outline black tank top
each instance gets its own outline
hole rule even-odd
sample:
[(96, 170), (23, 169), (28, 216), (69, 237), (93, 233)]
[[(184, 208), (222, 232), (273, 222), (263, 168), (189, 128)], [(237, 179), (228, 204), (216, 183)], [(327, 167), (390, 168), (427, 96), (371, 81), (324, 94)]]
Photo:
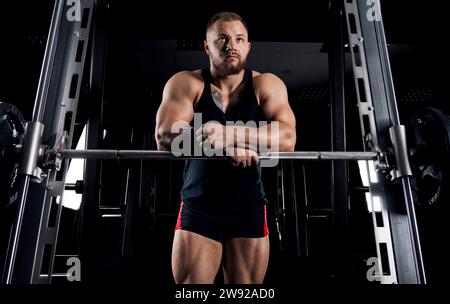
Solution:
[[(266, 202), (265, 195), (261, 179), (261, 169), (260, 164), (245, 168), (234, 167), (229, 160), (186, 160), (184, 171), (184, 182), (181, 192), (181, 197), (186, 207), (203, 211), (224, 213), (228, 211), (235, 212), (257, 208)], [(211, 94), (211, 82), (212, 78), (209, 69), (202, 69), (202, 75), (205, 84), (202, 95), (194, 109), (195, 113), (202, 113), (202, 123), (214, 120), (224, 125), (229, 121), (241, 121), (245, 123), (249, 121), (266, 121), (261, 108), (254, 93), (252, 70), (245, 69), (242, 89), (239, 100), (225, 114), (215, 103)]]

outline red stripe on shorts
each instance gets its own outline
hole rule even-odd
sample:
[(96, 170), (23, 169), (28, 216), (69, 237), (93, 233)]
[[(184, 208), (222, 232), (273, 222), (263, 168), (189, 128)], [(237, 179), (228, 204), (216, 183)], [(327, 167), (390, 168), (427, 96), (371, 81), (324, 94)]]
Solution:
[(180, 205), (180, 208), (175, 229), (176, 230), (182, 229), (181, 224), (181, 217), (183, 206), (184, 205), (183, 200)]
[(267, 214), (266, 205), (264, 205), (264, 236), (267, 236), (269, 233), (267, 222)]

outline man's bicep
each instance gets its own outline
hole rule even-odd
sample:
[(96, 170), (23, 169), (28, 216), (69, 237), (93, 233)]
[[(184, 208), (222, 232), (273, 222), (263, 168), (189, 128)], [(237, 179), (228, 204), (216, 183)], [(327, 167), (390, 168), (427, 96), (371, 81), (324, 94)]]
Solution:
[(175, 121), (185, 121), (189, 123), (193, 117), (193, 109), (192, 102), (187, 98), (178, 98), (176, 99), (172, 98), (168, 98), (163, 100), (157, 114), (157, 120), (160, 124), (164, 124), (171, 123)]
[(288, 97), (287, 89), (282, 81), (278, 79), (273, 79), (270, 84), (266, 84), (271, 86), (266, 92), (264, 96), (263, 105), (263, 109), (266, 117), (271, 121), (277, 121), (288, 125), (295, 128), (295, 116), (289, 104)]
[(191, 122), (193, 115), (193, 102), (195, 98), (195, 93), (189, 85), (185, 76), (179, 73), (171, 78), (166, 85), (163, 92), (163, 99), (157, 114), (157, 123), (163, 125), (177, 121), (182, 121)]
[(285, 103), (281, 104), (280, 104), (273, 113), (272, 117), (268, 118), (272, 121), (276, 121), (284, 124), (295, 129), (295, 127), (296, 121), (295, 116), (288, 102)]
[(162, 102), (156, 116), (155, 138), (158, 146), (158, 150), (168, 150), (175, 135), (187, 127), (192, 119), (193, 113), (192, 106), (189, 106), (188, 101), (169, 99), (162, 100)]

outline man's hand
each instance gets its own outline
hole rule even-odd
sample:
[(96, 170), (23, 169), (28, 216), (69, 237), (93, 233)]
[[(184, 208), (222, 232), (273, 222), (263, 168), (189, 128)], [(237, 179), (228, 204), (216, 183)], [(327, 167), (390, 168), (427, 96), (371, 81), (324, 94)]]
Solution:
[(252, 166), (253, 164), (257, 164), (259, 161), (259, 157), (257, 153), (255, 151), (247, 149), (234, 147), (229, 147), (225, 149), (226, 155), (229, 156), (231, 161), (234, 166), (243, 168)]
[(227, 127), (219, 123), (215, 122), (208, 122), (204, 124), (198, 129), (196, 133), (197, 137), (197, 141), (202, 142), (208, 142), (211, 146), (212, 149), (217, 150), (224, 150), (227, 144), (232, 144), (232, 140), (227, 140), (227, 136), (232, 136), (232, 134), (226, 134)]

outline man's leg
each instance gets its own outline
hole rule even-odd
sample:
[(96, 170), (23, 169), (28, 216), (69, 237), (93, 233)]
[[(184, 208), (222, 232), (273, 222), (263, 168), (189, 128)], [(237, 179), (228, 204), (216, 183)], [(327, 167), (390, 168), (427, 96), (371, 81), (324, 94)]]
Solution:
[(260, 238), (233, 238), (226, 241), (224, 245), (224, 267), (225, 283), (230, 284), (262, 284), (264, 279), (268, 264), (269, 256), (269, 238), (268, 236)]
[(178, 284), (212, 284), (220, 267), (222, 255), (222, 244), (219, 242), (189, 231), (179, 229), (175, 231), (172, 252), (172, 269), (175, 281)]

